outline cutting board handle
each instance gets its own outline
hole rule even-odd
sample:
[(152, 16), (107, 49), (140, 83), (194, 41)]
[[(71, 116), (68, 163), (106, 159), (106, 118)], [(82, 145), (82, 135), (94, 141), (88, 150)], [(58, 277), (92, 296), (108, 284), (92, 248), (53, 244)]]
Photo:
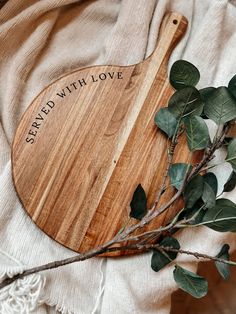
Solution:
[[(170, 56), (177, 43), (178, 43), (185, 33), (188, 25), (188, 21), (182, 14), (175, 12), (170, 12), (165, 15), (161, 25), (157, 41), (156, 47), (152, 54), (143, 62), (151, 62), (152, 66), (151, 72), (158, 72), (161, 65), (163, 69), (167, 69), (167, 65)], [(147, 74), (150, 75), (150, 73)]]

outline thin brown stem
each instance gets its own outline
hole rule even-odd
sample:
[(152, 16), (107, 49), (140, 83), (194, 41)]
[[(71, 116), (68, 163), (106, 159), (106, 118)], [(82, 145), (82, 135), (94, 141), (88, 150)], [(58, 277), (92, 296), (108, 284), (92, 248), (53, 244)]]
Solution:
[(176, 249), (169, 247), (162, 247), (162, 250), (166, 251), (175, 252), (177, 253), (191, 255), (198, 259), (201, 258), (208, 259), (206, 260), (211, 260), (219, 262), (233, 266), (236, 266), (236, 262), (219, 258), (215, 256), (211, 256), (207, 254), (196, 252), (189, 251), (181, 249)]
[(161, 198), (166, 189), (166, 183), (168, 178), (168, 174), (173, 160), (175, 150), (178, 143), (178, 139), (181, 133), (180, 126), (180, 121), (179, 121), (176, 128), (175, 134), (174, 134), (169, 148), (168, 145), (168, 138), (167, 141), (167, 164), (165, 172), (163, 176), (163, 181), (162, 179), (161, 187), (158, 193), (155, 203), (154, 203), (156, 207), (158, 205)]
[(236, 262), (212, 256), (202, 253), (197, 252), (193, 252), (181, 249), (174, 249), (176, 248), (162, 246), (158, 244), (141, 244), (137, 243), (135, 244), (107, 248), (103, 248), (102, 245), (99, 250), (97, 249), (90, 250), (89, 252), (59, 261), (52, 262), (41, 266), (31, 268), (22, 272), (23, 273), (15, 275), (11, 278), (6, 278), (0, 285), (0, 289), (9, 285), (13, 282), (24, 277), (40, 272), (51, 269), (53, 269), (73, 263), (83, 261), (92, 257), (97, 256), (104, 253), (121, 251), (128, 250), (138, 250), (147, 251), (155, 249), (162, 251), (171, 252), (175, 252), (177, 253), (191, 255), (198, 259), (202, 258), (219, 262), (227, 264), (232, 266), (236, 266)]

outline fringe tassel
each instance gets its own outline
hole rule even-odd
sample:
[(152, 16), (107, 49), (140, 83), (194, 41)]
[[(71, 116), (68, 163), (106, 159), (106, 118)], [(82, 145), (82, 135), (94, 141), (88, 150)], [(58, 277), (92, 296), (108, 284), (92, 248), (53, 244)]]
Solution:
[(45, 278), (38, 274), (34, 274), (18, 280), (14, 282), (10, 285), (0, 290), (0, 314), (27, 314), (32, 312), (38, 306), (43, 303), (41, 299), (40, 301), (40, 296), (43, 289), (45, 285)]

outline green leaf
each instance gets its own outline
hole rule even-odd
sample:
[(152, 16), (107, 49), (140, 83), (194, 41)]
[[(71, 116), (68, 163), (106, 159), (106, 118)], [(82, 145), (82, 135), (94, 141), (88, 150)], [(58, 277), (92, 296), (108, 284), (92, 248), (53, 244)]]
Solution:
[(211, 94), (216, 88), (214, 87), (207, 87), (205, 88), (199, 90), (199, 91), (202, 98), (205, 103), (205, 100), (207, 100)]
[(177, 119), (181, 119), (187, 116), (194, 115), (199, 115), (202, 113), (203, 107), (203, 102), (201, 98), (201, 96), (199, 92), (196, 88), (192, 87), (187, 87), (175, 92), (170, 99), (168, 105), (169, 110)]
[[(224, 279), (228, 279), (230, 275), (230, 266), (227, 264), (221, 262), (215, 261), (215, 264), (217, 269), (220, 274)], [(228, 261), (229, 259), (229, 250), (230, 248), (228, 244), (224, 244), (221, 249), (217, 256), (215, 257), (223, 259)]]
[(227, 161), (232, 165), (234, 171), (236, 171), (236, 138), (234, 138), (229, 144), (227, 149), (227, 153), (226, 160)]
[(193, 297), (198, 298), (204, 297), (207, 294), (208, 290), (208, 284), (206, 280), (202, 277), (181, 267), (177, 265), (174, 270), (173, 275), (174, 273), (174, 279), (177, 284), (179, 288), (193, 296)]
[(236, 98), (236, 75), (234, 75), (230, 81), (228, 85), (228, 88), (235, 98)]
[(226, 87), (222, 86), (223, 87), (216, 88), (211, 94), (210, 92), (208, 96), (204, 101), (205, 105), (204, 108), (204, 112), (208, 118), (212, 119), (217, 125), (223, 124), (236, 118), (236, 100), (232, 95), (228, 89)]
[[(200, 208), (205, 204), (201, 202), (197, 202), (194, 206), (195, 207), (186, 210), (185, 213), (184, 217), (187, 219), (194, 217), (192, 216), (198, 212), (197, 216), (193, 219), (192, 220), (190, 224), (195, 225), (201, 223), (204, 215), (205, 215), (205, 210), (203, 207), (200, 211)], [(198, 204), (199, 203), (201, 204)]]
[(202, 200), (204, 201), (206, 208), (211, 208), (215, 206), (216, 200), (216, 196), (213, 190), (210, 185), (206, 182), (204, 180), (204, 185), (203, 189)]
[(178, 122), (177, 121), (175, 117), (168, 109), (169, 108), (161, 108), (154, 118), (155, 122), (160, 129), (167, 134), (170, 139), (174, 134), (176, 130)]
[(189, 169), (191, 169), (191, 166), (187, 164), (183, 163), (174, 163), (176, 164), (172, 164), (170, 168), (169, 173), (171, 184), (173, 186), (178, 190), (179, 190), (182, 184), (185, 177), (186, 173), (188, 170)]
[(172, 65), (170, 73), (170, 82), (173, 87), (177, 90), (179, 90), (187, 86), (196, 86), (199, 81), (200, 77), (200, 74), (197, 68), (192, 64), (191, 63), (184, 60), (178, 60)]
[(186, 130), (187, 140), (188, 146), (190, 150), (190, 151), (194, 151), (199, 150), (206, 148), (209, 142), (209, 134), (208, 129), (206, 124), (202, 118), (197, 116), (191, 116), (186, 118), (184, 122)]
[(204, 202), (206, 207), (209, 208), (213, 207), (215, 206), (216, 198), (218, 187), (218, 182), (216, 177), (214, 173), (210, 172), (203, 175), (204, 183), (202, 199)]
[(236, 208), (236, 204), (230, 200), (229, 199), (221, 198), (217, 200), (217, 204), (221, 206), (225, 206), (234, 207)]
[[(177, 256), (177, 252), (161, 252), (157, 250), (153, 250), (153, 252), (151, 260), (151, 268), (156, 272), (157, 272), (165, 266), (174, 260)], [(161, 246), (174, 248), (175, 249), (180, 249), (180, 247), (179, 243), (175, 238), (171, 237), (165, 237), (160, 243)]]
[(198, 199), (199, 200), (202, 196), (203, 192), (204, 182), (203, 177), (199, 175), (195, 175), (187, 184), (185, 188), (184, 193), (185, 207), (188, 208), (192, 208)]
[(203, 177), (204, 181), (209, 184), (209, 185), (212, 189), (213, 190), (215, 195), (217, 195), (218, 187), (218, 182), (217, 178), (214, 173), (210, 172), (209, 172), (203, 175)]
[(147, 201), (146, 194), (144, 190), (141, 185), (140, 183), (134, 192), (132, 200), (130, 204), (131, 208), (130, 217), (140, 220), (146, 215), (147, 211)]
[(232, 232), (236, 232), (236, 204), (235, 204), (231, 201), (227, 199), (217, 199), (215, 205), (213, 208), (209, 208), (206, 212), (203, 218), (203, 220), (201, 224), (203, 224), (216, 231), (221, 232), (226, 232), (230, 231)]
[[(204, 88), (199, 90), (199, 91), (203, 101), (205, 104), (205, 100), (208, 99), (209, 95), (216, 89), (213, 87), (208, 87)], [(202, 112), (201, 116), (203, 119), (207, 119), (209, 118), (205, 115), (204, 110), (204, 106), (203, 108), (203, 114)]]
[(227, 181), (224, 185), (224, 187), (223, 192), (230, 192), (235, 188), (236, 184), (236, 173), (233, 171), (232, 171), (230, 176)]

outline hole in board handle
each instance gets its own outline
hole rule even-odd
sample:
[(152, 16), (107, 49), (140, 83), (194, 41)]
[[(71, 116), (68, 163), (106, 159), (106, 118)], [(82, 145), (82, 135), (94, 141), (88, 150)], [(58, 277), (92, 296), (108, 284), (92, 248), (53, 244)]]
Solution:
[(173, 24), (177, 25), (178, 24), (178, 20), (176, 19), (174, 19), (173, 22)]

